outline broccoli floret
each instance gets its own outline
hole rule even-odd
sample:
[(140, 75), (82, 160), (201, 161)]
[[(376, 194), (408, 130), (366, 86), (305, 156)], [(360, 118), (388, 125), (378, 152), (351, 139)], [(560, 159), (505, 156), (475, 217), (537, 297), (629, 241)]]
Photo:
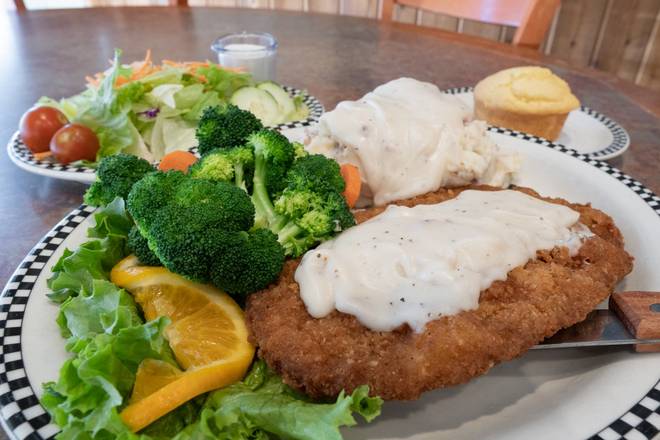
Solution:
[(275, 211), (279, 218), (271, 229), (278, 234), (279, 241), (285, 248), (287, 255), (297, 256), (315, 243), (329, 239), (337, 233), (356, 224), (354, 218), (341, 192), (345, 189), (345, 182), (341, 175), (339, 165), (333, 160), (321, 155), (309, 155), (297, 159), (286, 176), (287, 187), (275, 203)]
[(304, 149), (304, 145), (302, 143), (298, 142), (292, 142), (292, 144), (294, 148), (294, 153), (295, 159), (301, 158), (307, 156), (309, 153)]
[(143, 178), (134, 184), (126, 200), (129, 212), (134, 218), (146, 222), (151, 222), (161, 209), (165, 207), (171, 200), (176, 189), (187, 176), (183, 173), (178, 171), (158, 172), (148, 174)]
[(268, 129), (263, 129), (249, 136), (245, 147), (254, 153), (253, 177), (245, 179), (247, 186), (236, 180), (235, 161), (230, 156), (232, 150), (217, 150), (207, 155), (199, 164), (190, 168), (194, 177), (218, 178), (225, 181), (233, 181), (239, 187), (244, 189), (252, 186), (251, 198), (255, 208), (255, 228), (267, 228), (276, 234), (287, 255), (297, 257), (318, 242), (325, 240), (354, 224), (354, 219), (341, 194), (345, 187), (339, 165), (333, 160), (320, 155), (302, 155), (296, 152), (297, 147), (279, 132)]
[(271, 229), (278, 234), (278, 240), (284, 248), (286, 255), (295, 257), (299, 256), (315, 244), (329, 239), (338, 233), (354, 225), (355, 220), (343, 196), (337, 192), (332, 190), (315, 192), (305, 189), (287, 188), (276, 202), (275, 207), (276, 212), (279, 216), (279, 220)]
[(249, 182), (250, 188), (254, 164), (254, 155), (252, 149), (248, 147), (235, 147), (228, 149), (217, 149), (213, 150), (204, 156), (191, 167), (189, 173), (194, 178), (201, 178), (216, 181), (220, 181), (229, 182), (247, 191)]
[(315, 244), (326, 240), (355, 224), (355, 220), (344, 198), (341, 194), (346, 186), (341, 174), (339, 165), (333, 160), (320, 155), (307, 155), (296, 160), (286, 176), (287, 187), (275, 202), (274, 207), (277, 218), (271, 225), (271, 230), (278, 235), (278, 240), (284, 248), (286, 255), (297, 257)]
[(296, 160), (286, 177), (287, 187), (299, 189), (309, 189), (313, 191), (323, 191), (330, 190), (341, 193), (345, 190), (345, 182), (340, 172), (339, 164), (335, 161), (319, 154), (315, 154), (302, 157)]
[[(147, 231), (147, 235), (160, 261), (169, 270), (197, 282), (206, 282), (210, 281), (209, 273), (213, 259), (217, 249), (217, 236), (219, 231), (212, 226), (207, 229), (195, 224), (191, 229), (185, 222), (178, 219), (174, 220), (160, 215)], [(177, 209), (167, 210), (171, 215), (181, 211)]]
[(127, 246), (130, 252), (134, 254), (142, 265), (151, 266), (161, 266), (160, 260), (158, 258), (149, 247), (147, 239), (142, 236), (137, 226), (133, 226), (129, 233), (128, 237)]
[(231, 294), (239, 295), (258, 290), (265, 287), (277, 277), (283, 264), (283, 250), (270, 231), (251, 230), (254, 222), (255, 211), (248, 195), (244, 190), (226, 182), (197, 179), (176, 171), (151, 173), (135, 184), (128, 197), (128, 209), (135, 221), (140, 232), (146, 239), (149, 247), (167, 269), (198, 282), (207, 282), (211, 280)]
[(144, 175), (154, 170), (151, 164), (147, 161), (136, 156), (125, 154), (118, 154), (106, 157), (101, 160), (97, 169), (97, 179), (88, 189), (83, 197), (86, 204), (94, 206), (105, 206), (117, 197), (126, 198), (134, 183), (141, 179)]
[(282, 269), (284, 258), (284, 250), (277, 240), (277, 236), (267, 229), (257, 229), (249, 233), (245, 232), (232, 233), (223, 242), (223, 247), (214, 260), (211, 270), (211, 278), (214, 284), (225, 291), (236, 296), (241, 296), (264, 288), (277, 278)]
[(255, 160), (254, 165), (253, 188), (252, 200), (256, 211), (256, 218), (255, 223), (259, 226), (266, 226), (271, 224), (275, 217), (272, 200), (279, 195), (286, 186), (286, 175), (294, 160), (295, 151), (293, 146), (286, 137), (274, 130), (264, 129), (249, 136), (248, 145), (253, 148)]
[(229, 104), (223, 107), (219, 106), (207, 107), (200, 118), (196, 132), (196, 137), (198, 141), (198, 147), (199, 151), (202, 156), (217, 148), (228, 148), (243, 145), (247, 139), (249, 135), (262, 129), (263, 125), (253, 114), (248, 111), (242, 110), (233, 104)]

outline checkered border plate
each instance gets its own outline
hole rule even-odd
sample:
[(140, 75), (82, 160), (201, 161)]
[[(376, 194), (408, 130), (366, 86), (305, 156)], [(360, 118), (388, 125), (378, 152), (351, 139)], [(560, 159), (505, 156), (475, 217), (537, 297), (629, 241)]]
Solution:
[[(7, 148), (10, 158), (20, 166), (28, 171), (68, 180), (91, 182), (95, 179), (95, 169), (85, 166), (72, 164), (68, 165), (63, 165), (56, 162), (52, 159), (38, 160), (33, 154), (22, 142), (17, 131), (10, 140)], [(316, 122), (324, 112), (324, 108), (320, 101), (315, 97), (302, 90), (286, 86), (282, 86), (285, 91), (292, 97), (302, 96), (304, 102), (309, 108), (309, 115), (305, 120), (295, 121), (277, 125), (276, 129), (289, 128), (295, 128), (309, 126)], [(42, 170), (44, 171), (38, 172), (34, 169)]]
[(94, 168), (74, 164), (64, 165), (60, 164), (49, 158), (42, 160), (37, 159), (31, 151), (26, 147), (17, 131), (11, 138), (7, 151), (12, 158), (21, 162), (29, 167), (34, 167), (59, 173), (94, 174)]
[(96, 209), (83, 205), (70, 213), (61, 221), (34, 247), (16, 270), (0, 296), (0, 418), (5, 429), (12, 437), (19, 440), (26, 439), (34, 440), (51, 438), (59, 432), (59, 428), (50, 422), (50, 417), (39, 403), (32, 385), (27, 378), (22, 356), (21, 331), (26, 305), (39, 275), (50, 258), (72, 231), (77, 227)]
[[(94, 208), (81, 205), (58, 224), (37, 244), (16, 270), (0, 297), (0, 420), (8, 433), (17, 440), (29, 439), (33, 440), (50, 439), (59, 431), (58, 427), (50, 422), (50, 417), (39, 403), (34, 391), (27, 378), (22, 358), (21, 329), (26, 305), (35, 283), (44, 266), (69, 234), (93, 212)], [(660, 380), (646, 395), (621, 417), (593, 436), (588, 440), (650, 440), (660, 432)], [(632, 190), (660, 216), (660, 198), (636, 180), (604, 162), (592, 158), (547, 140), (523, 133), (491, 126), (491, 131), (526, 140), (554, 149), (588, 163), (610, 175)]]
[[(587, 154), (591, 158), (604, 160), (615, 156), (620, 152), (624, 151), (630, 145), (630, 137), (626, 130), (616, 122), (604, 115), (586, 106), (581, 106), (580, 111), (602, 123), (610, 132), (613, 137), (612, 143), (608, 146), (600, 150)], [(473, 87), (460, 87), (444, 90), (445, 93), (452, 94), (458, 94), (473, 93)]]
[(277, 125), (276, 128), (280, 129), (289, 128), (295, 128), (309, 126), (316, 122), (324, 112), (324, 107), (318, 99), (307, 93), (307, 91), (294, 88), (287, 86), (281, 86), (292, 97), (303, 96), (303, 102), (308, 106), (309, 112), (308, 118), (304, 120), (285, 123)]

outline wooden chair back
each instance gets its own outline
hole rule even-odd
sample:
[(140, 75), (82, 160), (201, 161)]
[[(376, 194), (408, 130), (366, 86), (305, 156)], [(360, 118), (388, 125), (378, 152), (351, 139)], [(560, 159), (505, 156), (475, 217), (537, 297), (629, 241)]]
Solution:
[[(168, 5), (171, 6), (179, 6), (186, 7), (189, 5), (188, 4), (187, 0), (168, 0)], [(22, 11), (26, 11), (26, 7), (24, 1), (22, 0), (14, 0), (14, 4), (17, 11), (22, 12)]]
[(23, 1), (24, 0), (14, 0), (14, 4), (17, 11), (20, 12), (25, 11), (26, 9), (25, 5)]
[(515, 45), (539, 48), (551, 24), (560, 4), (560, 0), (383, 0), (382, 13), (382, 19), (386, 22), (392, 22), (394, 17), (395, 4), (413, 7), (423, 10), (459, 18), (500, 25), (517, 27), (512, 43)]

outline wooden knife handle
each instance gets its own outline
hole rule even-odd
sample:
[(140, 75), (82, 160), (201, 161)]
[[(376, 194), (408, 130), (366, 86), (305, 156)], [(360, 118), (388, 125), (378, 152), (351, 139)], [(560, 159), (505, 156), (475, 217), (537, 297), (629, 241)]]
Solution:
[[(635, 338), (640, 339), (660, 339), (660, 292), (632, 291), (627, 292), (613, 293), (610, 298), (609, 303), (610, 309), (617, 314), (626, 327)], [(639, 344), (635, 347), (638, 352), (660, 352), (660, 344)]]

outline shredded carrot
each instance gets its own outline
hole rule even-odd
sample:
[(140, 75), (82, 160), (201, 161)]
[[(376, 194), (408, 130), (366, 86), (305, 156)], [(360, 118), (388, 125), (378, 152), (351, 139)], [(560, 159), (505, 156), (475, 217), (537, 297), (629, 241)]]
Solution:
[(38, 160), (42, 160), (52, 156), (52, 152), (50, 150), (48, 151), (37, 153), (33, 153), (34, 158)]
[(346, 200), (346, 202), (350, 208), (354, 207), (360, 195), (361, 189), (361, 180), (359, 168), (351, 164), (346, 163), (341, 165), (340, 172), (346, 184), (343, 195)]
[[(162, 60), (162, 65), (156, 67), (153, 63), (151, 49), (147, 49), (144, 60), (140, 62), (131, 63), (135, 68), (129, 77), (119, 76), (114, 85), (116, 88), (131, 82), (142, 79), (154, 73), (161, 71), (165, 66), (183, 69), (189, 74), (202, 82), (207, 82), (207, 78), (204, 75), (197, 73), (198, 68), (207, 67), (213, 64), (211, 61), (189, 61), (179, 62), (168, 59)], [(88, 84), (96, 87), (100, 84), (104, 77), (104, 73), (100, 72), (90, 76), (86, 76), (85, 79)], [(240, 73), (245, 71), (241, 68), (226, 67), (218, 66), (223, 69), (231, 72)], [(112, 64), (112, 60), (108, 61)]]

